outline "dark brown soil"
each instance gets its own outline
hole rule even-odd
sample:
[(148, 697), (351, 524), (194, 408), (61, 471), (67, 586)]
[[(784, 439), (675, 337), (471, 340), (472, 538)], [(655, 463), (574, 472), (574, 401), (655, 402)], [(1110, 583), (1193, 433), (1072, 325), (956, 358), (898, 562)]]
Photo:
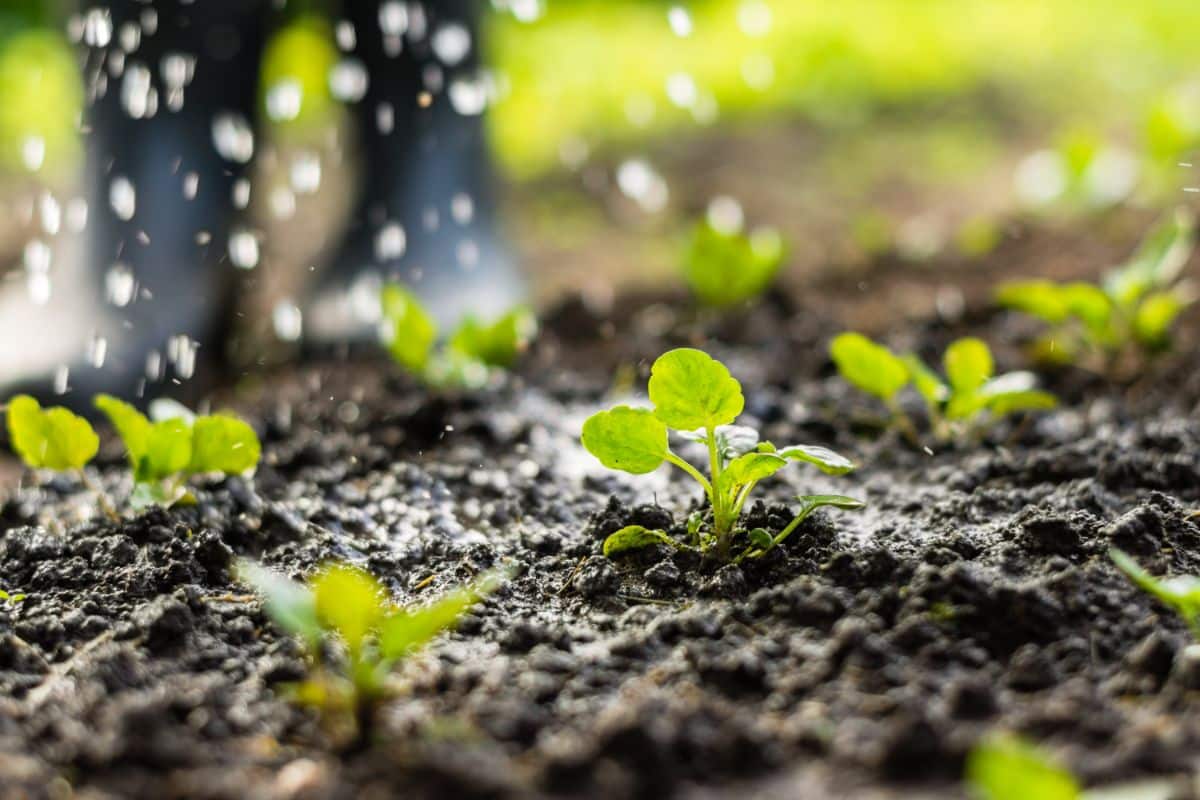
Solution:
[[(1045, 376), (1065, 406), (1036, 419), (1000, 426), (979, 446), (921, 451), (877, 430), (878, 409), (833, 377), (824, 346), (845, 325), (889, 331), (888, 340), (934, 356), (952, 337), (970, 331), (995, 343), (1003, 368), (1018, 368), (1025, 323), (981, 306), (978, 292), (938, 316), (886, 306), (900, 283), (934, 292), (947, 271), (887, 265), (862, 277), (871, 286), (865, 306), (858, 283), (828, 285), (719, 319), (690, 310), (675, 297), (626, 297), (605, 310), (571, 299), (547, 315), (545, 334), (516, 377), (474, 397), (430, 397), (378, 359), (309, 366), (277, 374), (232, 396), (263, 437), (265, 459), (254, 482), (233, 479), (202, 487), (199, 505), (109, 523), (72, 479), (29, 475), (0, 504), (0, 588), (29, 593), (22, 603), (0, 606), (0, 797), (171, 798), (548, 797), (957, 797), (963, 757), (980, 735), (1002, 726), (1046, 743), (1089, 783), (1191, 773), (1200, 747), (1200, 661), (1180, 621), (1127, 583), (1105, 556), (1114, 544), (1136, 555), (1152, 572), (1200, 572), (1200, 377), (1192, 334), (1133, 386), (1113, 386), (1078, 370)], [(598, 555), (603, 536), (628, 523), (680, 526), (700, 497), (666, 470), (641, 478), (603, 471), (578, 445), (579, 427), (615, 384), (642, 387), (650, 359), (683, 343), (699, 344), (728, 363), (747, 391), (746, 415), (770, 440), (831, 445), (865, 465), (844, 479), (797, 470), (764, 486), (754, 523), (778, 530), (796, 493), (840, 492), (868, 499), (861, 514), (817, 514), (765, 563), (717, 569), (661, 549), (609, 561)], [(352, 559), (380, 577), (400, 601), (421, 601), (503, 561), (517, 567), (516, 577), (468, 616), (459, 629), (399, 669), (400, 696), (387, 704), (368, 748), (338, 751), (313, 715), (282, 700), (280, 687), (305, 671), (299, 646), (274, 628), (229, 570), (238, 555), (250, 555), (299, 578), (329, 559)], [(1097, 250), (1089, 271), (1063, 253), (1061, 234), (1028, 227), (980, 265), (969, 287), (1001, 275), (1095, 271), (1117, 260), (1137, 234)], [(107, 443), (97, 474), (114, 496), (129, 491), (118, 444)]]

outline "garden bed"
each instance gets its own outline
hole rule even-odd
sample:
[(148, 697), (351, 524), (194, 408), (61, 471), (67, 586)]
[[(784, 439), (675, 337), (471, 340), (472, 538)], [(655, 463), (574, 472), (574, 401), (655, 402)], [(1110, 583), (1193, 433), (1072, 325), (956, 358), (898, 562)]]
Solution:
[[(979, 446), (915, 448), (879, 426), (880, 410), (836, 377), (825, 350), (832, 333), (865, 324), (857, 286), (832, 283), (793, 300), (772, 295), (757, 310), (720, 318), (694, 313), (679, 296), (627, 297), (599, 311), (571, 298), (546, 315), (544, 332), (516, 375), (478, 395), (433, 397), (375, 357), (284, 370), (236, 394), (232, 402), (260, 432), (265, 454), (254, 482), (233, 478), (202, 488), (199, 505), (110, 522), (72, 479), (27, 477), (0, 505), (0, 587), (29, 595), (0, 609), (0, 782), (34, 797), (60, 797), (68, 784), (85, 797), (716, 797), (959, 797), (964, 756), (984, 733), (1007, 728), (1044, 743), (1089, 784), (1191, 773), (1200, 747), (1200, 667), (1183, 624), (1122, 577), (1106, 554), (1117, 545), (1155, 573), (1200, 573), (1200, 374), (1193, 331), (1134, 384), (1115, 386), (1070, 368), (1043, 377), (1064, 402), (1060, 410), (997, 427)], [(774, 441), (827, 444), (863, 465), (845, 478), (796, 469), (766, 483), (752, 523), (778, 531), (790, 518), (786, 506), (797, 493), (838, 492), (868, 500), (864, 512), (818, 512), (769, 558), (721, 569), (662, 546), (608, 560), (599, 554), (605, 536), (628, 524), (680, 529), (701, 497), (676, 474), (626, 475), (605, 471), (578, 445), (580, 427), (616, 387), (642, 386), (650, 361), (672, 346), (703, 346), (742, 380), (748, 420)], [(298, 578), (329, 559), (350, 560), (370, 570), (403, 602), (422, 602), (501, 562), (514, 566), (516, 577), (395, 675), (403, 692), (383, 707), (369, 743), (336, 746), (315, 714), (286, 702), (281, 687), (305, 675), (301, 647), (276, 629), (230, 569), (236, 556), (249, 556)], [(887, 339), (933, 358), (956, 336), (973, 333), (993, 344), (1003, 367), (1024, 367), (1018, 346), (1029, 326), (968, 299), (967, 307), (887, 327)], [(98, 462), (101, 481), (116, 498), (130, 489), (119, 443), (107, 440)], [(985, 274), (1012, 274), (1014, 257), (1040, 251), (1023, 238), (988, 256)], [(894, 280), (921, 281), (921, 271), (867, 273), (876, 296)], [(1048, 254), (1044, 266), (1022, 258), (1020, 273), (1061, 273)]]

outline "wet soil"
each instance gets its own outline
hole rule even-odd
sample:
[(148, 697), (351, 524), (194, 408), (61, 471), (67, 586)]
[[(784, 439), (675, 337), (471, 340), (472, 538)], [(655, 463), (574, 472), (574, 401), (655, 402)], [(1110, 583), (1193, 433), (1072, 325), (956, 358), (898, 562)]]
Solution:
[[(936, 293), (952, 264), (911, 270), (886, 262), (859, 281), (827, 284), (718, 319), (668, 295), (619, 298), (606, 308), (571, 298), (545, 315), (546, 331), (517, 374), (474, 396), (432, 397), (376, 357), (285, 370), (216, 400), (238, 407), (264, 438), (264, 461), (254, 481), (230, 479), (199, 487), (200, 505), (109, 522), (74, 479), (26, 474), (0, 503), (0, 588), (28, 593), (22, 602), (0, 606), (0, 797), (307, 798), (468, 797), (958, 797), (963, 758), (980, 735), (1004, 727), (1045, 743), (1090, 784), (1194, 773), (1200, 751), (1200, 657), (1181, 622), (1118, 575), (1105, 553), (1119, 545), (1156, 573), (1200, 571), (1200, 379), (1194, 330), (1135, 383), (1117, 386), (1077, 369), (1047, 373), (1044, 381), (1065, 400), (1057, 412), (997, 427), (979, 444), (921, 450), (879, 429), (880, 410), (836, 379), (824, 351), (829, 337), (850, 324), (888, 332), (889, 341), (933, 356), (953, 337), (970, 331), (994, 343), (1002, 368), (1018, 368), (1026, 323), (991, 311), (970, 291), (925, 313), (877, 302), (901, 282)], [(854, 457), (864, 467), (841, 479), (795, 469), (766, 484), (750, 513), (755, 524), (779, 530), (796, 493), (844, 492), (870, 501), (863, 513), (816, 513), (772, 558), (721, 569), (660, 548), (609, 561), (599, 555), (602, 538), (627, 523), (679, 528), (700, 499), (692, 486), (665, 470), (641, 478), (603, 471), (576, 442), (583, 418), (643, 382), (650, 361), (668, 347), (700, 343), (728, 364), (747, 392), (745, 417), (773, 441), (822, 443)], [(244, 554), (299, 578), (329, 559), (348, 559), (371, 569), (401, 602), (421, 602), (501, 562), (516, 575), (449, 635), (398, 668), (396, 698), (385, 705), (367, 745), (341, 748), (313, 713), (288, 703), (283, 687), (305, 674), (301, 648), (273, 626), (230, 568)], [(969, 287), (1000, 274), (1060, 274), (1060, 234), (1028, 229), (976, 265)], [(95, 476), (118, 499), (129, 490), (118, 443), (106, 441)], [(1091, 273), (1117, 260), (1133, 236), (1091, 259)]]

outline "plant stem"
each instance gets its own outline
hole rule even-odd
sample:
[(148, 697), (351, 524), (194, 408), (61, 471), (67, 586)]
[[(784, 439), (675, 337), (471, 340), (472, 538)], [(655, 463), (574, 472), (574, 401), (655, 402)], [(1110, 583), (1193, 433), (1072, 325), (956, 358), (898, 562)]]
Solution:
[(711, 503), (715, 503), (712, 484), (694, 467), (689, 463), (672, 452), (668, 450), (665, 459), (669, 462), (683, 470), (696, 480), (703, 488)]
[(902, 434), (915, 447), (920, 447), (920, 438), (916, 427), (909, 416), (903, 410), (894, 397), (887, 400), (886, 404), (892, 416), (892, 425), (899, 429)]
[(82, 484), (95, 495), (102, 511), (113, 521), (120, 521), (121, 517), (119, 513), (104, 489), (99, 483), (93, 480), (83, 468), (77, 469), (77, 474)]

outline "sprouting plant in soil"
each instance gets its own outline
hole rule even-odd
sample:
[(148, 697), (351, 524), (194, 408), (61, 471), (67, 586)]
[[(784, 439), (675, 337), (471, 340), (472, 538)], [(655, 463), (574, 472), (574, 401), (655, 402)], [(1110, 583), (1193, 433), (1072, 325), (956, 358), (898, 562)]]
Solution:
[(25, 593), (13, 592), (2, 590), (0, 590), (0, 603), (8, 605), (13, 605), (21, 602), (25, 600), (27, 596)]
[(842, 377), (856, 388), (881, 400), (888, 409), (892, 424), (915, 442), (919, 440), (918, 428), (900, 404), (901, 391), (911, 385), (924, 402), (932, 435), (940, 442), (969, 439), (981, 435), (990, 425), (1011, 414), (1050, 409), (1057, 405), (1056, 397), (1036, 388), (1036, 378), (1032, 373), (1021, 371), (995, 375), (994, 359), (986, 343), (974, 337), (959, 339), (949, 346), (943, 356), (944, 378), (912, 352), (902, 356), (858, 333), (848, 332), (835, 337), (830, 346), (830, 354)]
[(19, 395), (10, 399), (6, 406), (8, 435), (13, 450), (28, 467), (75, 474), (85, 486), (95, 493), (102, 508), (110, 516), (116, 516), (116, 512), (103, 490), (90, 479), (84, 468), (98, 452), (99, 438), (87, 420), (62, 407), (42, 408), (35, 398), (25, 395)]
[(1110, 551), (1110, 557), (1118, 567), (1136, 586), (1155, 598), (1178, 614), (1185, 622), (1196, 639), (1200, 641), (1200, 577), (1192, 576), (1179, 576), (1161, 579), (1156, 578), (1149, 574), (1131, 557), (1121, 550), (1115, 548)]
[(1083, 795), (1079, 783), (1070, 771), (1058, 764), (1039, 748), (1013, 735), (1003, 734), (984, 738), (968, 755), (965, 772), (968, 785), (978, 800), (1079, 800)]
[(190, 498), (186, 483), (192, 476), (214, 473), (228, 476), (248, 474), (257, 467), (261, 454), (260, 442), (253, 429), (245, 422), (229, 414), (195, 415), (175, 402), (152, 405), (153, 421), (131, 405), (112, 396), (101, 394), (94, 398), (94, 405), (106, 415), (124, 443), (134, 476), (134, 487), (129, 503), (135, 510), (155, 505), (167, 507)]
[(496, 370), (509, 370), (536, 336), (538, 325), (535, 315), (525, 307), (515, 307), (493, 322), (485, 322), (472, 315), (465, 316), (444, 343), (440, 344), (437, 322), (411, 291), (399, 285), (391, 284), (384, 287), (381, 294), (382, 319), (381, 338), (395, 362), (431, 387), (438, 389), (474, 389), (485, 385)]
[[(666, 462), (683, 470), (701, 486), (709, 503), (707, 511), (688, 522), (689, 541), (680, 541), (665, 532), (632, 525), (610, 535), (602, 546), (605, 555), (660, 543), (716, 556), (719, 560), (736, 562), (761, 557), (785, 540), (813, 511), (824, 506), (855, 510), (865, 505), (860, 501), (840, 495), (806, 495), (798, 497), (801, 506), (792, 521), (776, 535), (762, 528), (747, 531), (738, 526), (745, 505), (756, 485), (792, 461), (808, 462), (828, 474), (843, 475), (856, 467), (850, 460), (826, 448), (812, 445), (793, 445), (780, 448), (760, 439), (751, 427), (733, 425), (745, 406), (741, 386), (724, 365), (697, 349), (679, 348), (661, 355), (652, 366), (648, 391), (653, 410), (622, 405), (592, 415), (584, 424), (581, 437), (584, 447), (606, 467), (636, 474), (650, 473)], [(671, 429), (708, 448), (709, 476), (670, 450), (668, 434)]]
[(1125, 264), (1112, 271), (1100, 285), (1079, 281), (1060, 283), (1043, 279), (1015, 281), (1000, 286), (996, 301), (1004, 307), (1031, 315), (1045, 322), (1049, 329), (1034, 342), (1034, 356), (1045, 362), (1082, 364), (1118, 378), (1139, 368), (1148, 356), (1170, 348), (1171, 330), (1179, 315), (1198, 298), (1193, 282), (1180, 278), (1195, 246), (1195, 221), (1191, 213), (1181, 209), (1155, 227)]
[(238, 563), (238, 575), (263, 597), (265, 610), (280, 628), (301, 640), (313, 665), (309, 678), (292, 687), (295, 701), (318, 708), (331, 722), (352, 721), (356, 736), (368, 735), (377, 704), (387, 695), (390, 670), (400, 660), (415, 653), (442, 632), (453, 628), (466, 611), (497, 588), (504, 576), (503, 571), (491, 571), (422, 608), (400, 608), (391, 603), (379, 582), (365, 570), (348, 564), (331, 564), (320, 570), (302, 585), (249, 560)]
[(703, 305), (716, 308), (725, 308), (738, 305), (758, 296), (770, 287), (783, 264), (785, 249), (782, 236), (774, 228), (762, 227), (746, 233), (739, 229), (720, 230), (706, 219), (695, 225), (688, 238), (682, 262), (683, 275), (691, 291)]

